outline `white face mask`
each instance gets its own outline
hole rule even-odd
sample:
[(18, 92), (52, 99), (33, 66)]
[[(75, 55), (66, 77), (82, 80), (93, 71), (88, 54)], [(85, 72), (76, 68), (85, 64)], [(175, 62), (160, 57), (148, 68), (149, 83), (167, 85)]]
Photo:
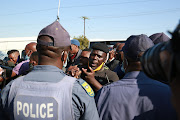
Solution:
[(68, 55), (67, 58), (65, 62), (63, 62), (63, 67), (66, 67), (67, 65), (67, 63)]
[(66, 61), (63, 61), (63, 67), (66, 67), (67, 65), (68, 56), (68, 52), (67, 51), (63, 51), (62, 54), (62, 55), (65, 54), (67, 55)]
[(29, 60), (30, 58), (27, 54), (25, 57), (25, 60)]
[(29, 54), (30, 50), (26, 55), (24, 59), (27, 60), (31, 59), (30, 58), (27, 54)]

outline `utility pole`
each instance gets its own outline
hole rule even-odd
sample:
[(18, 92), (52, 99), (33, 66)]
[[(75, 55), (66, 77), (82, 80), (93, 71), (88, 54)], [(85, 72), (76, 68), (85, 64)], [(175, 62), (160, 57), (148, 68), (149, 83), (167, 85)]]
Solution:
[(90, 18), (87, 18), (89, 17), (83, 16), (80, 18), (84, 19), (84, 39), (85, 37), (85, 20)]

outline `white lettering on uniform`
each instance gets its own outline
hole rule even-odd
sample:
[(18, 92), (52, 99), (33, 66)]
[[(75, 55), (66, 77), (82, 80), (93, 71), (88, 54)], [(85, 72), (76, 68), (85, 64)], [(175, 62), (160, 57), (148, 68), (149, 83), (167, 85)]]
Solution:
[[(53, 103), (47, 103), (47, 105), (45, 104), (44, 103), (39, 105), (40, 104), (33, 105), (32, 103), (28, 104), (29, 103), (25, 103), (21, 104), (23, 103), (19, 101), (17, 101), (17, 115), (21, 115), (20, 114), (21, 111), (25, 117), (37, 118), (41, 117), (39, 118), (51, 118), (55, 116), (52, 114), (53, 110)], [(37, 110), (33, 112), (33, 107), (35, 107), (34, 111), (35, 110)]]
[(44, 108), (45, 110), (46, 106), (45, 104), (41, 104), (40, 107), (40, 114), (41, 118), (45, 118), (46, 116), (46, 114), (45, 111), (43, 115), (42, 113), (42, 108)]
[(17, 101), (17, 115), (19, 115), (19, 113), (22, 109), (22, 103), (19, 101)]
[(35, 114), (32, 113), (33, 111), (32, 107), (33, 109), (32, 104), (31, 102), (30, 107), (30, 116), (31, 118), (35, 118)]
[[(24, 103), (23, 108), (23, 113), (25, 117), (28, 117), (29, 115), (29, 107), (28, 103)], [(24, 110), (27, 109), (27, 111)]]
[(49, 108), (53, 106), (53, 103), (48, 103), (47, 106), (47, 118), (49, 118), (54, 117), (52, 116), (54, 115), (49, 113), (53, 111), (53, 108)]
[(39, 104), (36, 104), (36, 118), (39, 118)]

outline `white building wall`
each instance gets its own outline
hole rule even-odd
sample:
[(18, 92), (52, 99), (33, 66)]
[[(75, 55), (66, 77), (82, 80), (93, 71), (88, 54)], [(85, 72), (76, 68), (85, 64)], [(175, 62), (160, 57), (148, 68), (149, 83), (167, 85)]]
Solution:
[(24, 50), (24, 49), (27, 44), (31, 42), (35, 42), (37, 41), (37, 37), (17, 37), (15, 38), (0, 38), (0, 51), (5, 52), (3, 53), (7, 53), (8, 50), (16, 49), (19, 50), (19, 51), (21, 55), (21, 51)]
[[(2, 53), (7, 53), (7, 51), (14, 49), (20, 50), (19, 51), (21, 55), (22, 50), (24, 50), (26, 45), (31, 42), (37, 42), (37, 37), (17, 37), (13, 38), (0, 38), (0, 51), (4, 52)], [(110, 39), (106, 40), (108, 39), (89, 39), (89, 42), (96, 42), (111, 41), (123, 41), (126, 39), (115, 39), (117, 40)]]

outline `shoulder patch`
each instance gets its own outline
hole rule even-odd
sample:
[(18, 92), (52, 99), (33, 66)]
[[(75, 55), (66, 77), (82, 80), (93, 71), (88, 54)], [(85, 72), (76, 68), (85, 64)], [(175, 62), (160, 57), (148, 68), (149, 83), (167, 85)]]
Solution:
[(90, 97), (94, 97), (94, 92), (88, 83), (84, 81), (85, 82), (81, 83), (81, 86), (85, 89), (87, 93)]

